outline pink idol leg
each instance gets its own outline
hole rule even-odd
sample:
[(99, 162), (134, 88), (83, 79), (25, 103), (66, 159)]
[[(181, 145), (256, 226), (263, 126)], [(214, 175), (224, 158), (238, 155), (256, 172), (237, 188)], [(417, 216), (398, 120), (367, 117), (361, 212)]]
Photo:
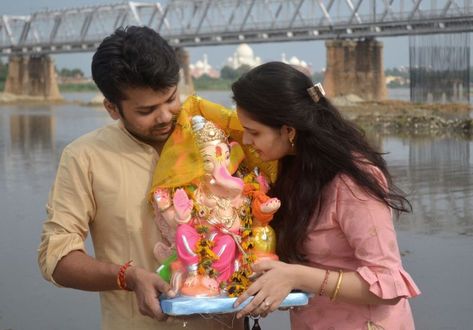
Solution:
[(194, 251), (196, 244), (200, 237), (196, 230), (191, 226), (187, 224), (182, 224), (178, 226), (176, 234), (176, 243), (177, 253), (179, 258), (182, 262), (186, 268), (191, 265), (197, 265), (198, 261), (198, 257)]
[(230, 235), (219, 233), (215, 235), (214, 241), (215, 243), (213, 250), (219, 257), (219, 259), (213, 263), (213, 267), (219, 274), (217, 279), (219, 283), (227, 280), (231, 276), (234, 271), (234, 262), (236, 255), (236, 243)]

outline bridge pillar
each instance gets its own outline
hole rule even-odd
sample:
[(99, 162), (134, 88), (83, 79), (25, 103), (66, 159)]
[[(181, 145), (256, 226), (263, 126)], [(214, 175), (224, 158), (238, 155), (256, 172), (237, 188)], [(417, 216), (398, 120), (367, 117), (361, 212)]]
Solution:
[(180, 67), (181, 68), (180, 73), (180, 78), (178, 87), (180, 92), (181, 98), (186, 98), (194, 93), (194, 88), (192, 78), (190, 72), (190, 57), (188, 51), (183, 48), (176, 48), (175, 50), (177, 59)]
[(46, 100), (58, 100), (62, 99), (59, 90), (56, 78), (54, 63), (51, 57), (47, 55), (31, 56), (19, 56), (15, 55), (10, 57), (9, 62), (7, 79), (6, 79), (4, 92), (20, 96), (35, 96), (44, 98)]
[(356, 95), (365, 100), (381, 100), (386, 98), (387, 92), (385, 81), (383, 59), (383, 44), (373, 39), (367, 39), (362, 41), (340, 40), (332, 40), (326, 42), (327, 56), (327, 65), (324, 80), (324, 87), (329, 97), (334, 97), (351, 94)]

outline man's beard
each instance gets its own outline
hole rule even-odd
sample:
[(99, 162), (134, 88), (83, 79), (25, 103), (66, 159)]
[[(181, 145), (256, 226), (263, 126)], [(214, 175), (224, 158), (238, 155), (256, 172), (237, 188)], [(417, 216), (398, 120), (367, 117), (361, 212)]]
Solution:
[[(125, 119), (124, 121), (124, 125), (127, 130), (137, 139), (143, 142), (148, 144), (153, 145), (157, 143), (162, 143), (166, 142), (169, 137), (175, 129), (177, 120), (177, 115), (173, 115), (173, 116), (170, 122), (163, 124), (156, 125), (146, 132), (146, 135), (136, 131)], [(169, 126), (171, 124), (171, 128), (168, 133), (160, 135), (153, 135), (153, 131), (159, 130)]]

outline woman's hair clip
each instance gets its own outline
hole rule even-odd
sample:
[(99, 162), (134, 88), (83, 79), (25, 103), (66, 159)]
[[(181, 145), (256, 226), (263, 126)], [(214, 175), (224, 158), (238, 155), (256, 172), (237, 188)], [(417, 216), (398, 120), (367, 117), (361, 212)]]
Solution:
[(318, 103), (321, 97), (325, 96), (326, 94), (324, 89), (321, 83), (317, 83), (307, 89), (307, 91), (310, 96), (313, 100), (314, 102)]

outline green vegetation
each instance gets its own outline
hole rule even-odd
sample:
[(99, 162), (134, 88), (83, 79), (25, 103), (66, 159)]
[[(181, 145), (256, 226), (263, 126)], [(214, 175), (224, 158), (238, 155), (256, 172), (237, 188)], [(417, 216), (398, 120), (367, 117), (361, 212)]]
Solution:
[(59, 89), (62, 92), (97, 92), (98, 90), (95, 84), (91, 81), (85, 79), (83, 71), (77, 68), (73, 68), (71, 69), (67, 68), (63, 68), (59, 70), (56, 67), (56, 71), (58, 75), (58, 79)]
[(84, 78), (84, 74), (83, 71), (77, 68), (70, 69), (66, 68), (62, 68), (61, 70), (57, 70), (57, 68), (56, 67), (56, 71), (59, 77), (66, 78), (71, 78), (80, 79)]
[(409, 88), (409, 83), (404, 83), (398, 80), (394, 80), (389, 82), (385, 85), (389, 88)]
[[(231, 88), (231, 84), (239, 78), (243, 74), (247, 72), (251, 69), (249, 66), (243, 66), (235, 70), (225, 65), (220, 71), (221, 75), (220, 78), (213, 78), (206, 75), (193, 79), (195, 90), (228, 90)], [(385, 70), (385, 76), (391, 76), (396, 78), (387, 83), (387, 87), (393, 88), (404, 87), (409, 87), (409, 70), (394, 68)], [(322, 71), (312, 73), (312, 79), (313, 83), (319, 82), (323, 82), (324, 78), (324, 72)], [(473, 84), (473, 70), (471, 76), (472, 82)]]
[(226, 80), (235, 81), (242, 75), (247, 72), (252, 68), (247, 65), (243, 65), (236, 69), (233, 69), (228, 66), (223, 67), (221, 71), (221, 79)]
[(222, 79), (218, 79), (212, 78), (207, 75), (204, 75), (198, 78), (193, 78), (193, 82), (195, 90), (229, 90), (233, 81), (234, 80)]
[(197, 90), (230, 90), (231, 84), (235, 81), (242, 75), (251, 69), (248, 65), (243, 65), (237, 69), (233, 69), (227, 66), (223, 67), (221, 71), (221, 78), (213, 78), (206, 75), (202, 75), (201, 77), (193, 79), (194, 87)]
[(4, 64), (2, 60), (0, 60), (0, 91), (3, 91), (8, 71), (8, 64)]
[(409, 70), (401, 70), (398, 68), (392, 68), (390, 69), (386, 69), (385, 72), (385, 76), (391, 76), (400, 77), (405, 79), (409, 79)]
[[(232, 83), (238, 79), (241, 75), (252, 69), (248, 66), (244, 65), (237, 69), (233, 69), (227, 66), (223, 67), (220, 72), (221, 78), (212, 78), (206, 75), (193, 79), (195, 90), (229, 90)], [(63, 68), (61, 69), (55, 68), (58, 75), (59, 87), (60, 91), (65, 92), (94, 92), (98, 90), (93, 82), (86, 80), (83, 71), (77, 68)], [(385, 70), (385, 77), (391, 76), (397, 78), (391, 80), (387, 83), (387, 87), (392, 88), (404, 87), (409, 87), (409, 83), (410, 73), (408, 69), (404, 68), (391, 68)], [(3, 91), (8, 72), (8, 63), (4, 60), (0, 59), (0, 91)], [(324, 76), (324, 72), (321, 71), (312, 73), (312, 80), (315, 82), (323, 82)], [(471, 84), (473, 84), (473, 67), (470, 67), (469, 75)]]
[(387, 87), (392, 88), (408, 88), (410, 85), (410, 74), (409, 69), (405, 68), (392, 68), (390, 69), (386, 69), (384, 73), (385, 73), (385, 77), (390, 77), (390, 80), (386, 83)]
[(87, 82), (85, 83), (65, 83), (59, 84), (59, 88), (60, 92), (97, 92), (98, 90), (94, 82)]

